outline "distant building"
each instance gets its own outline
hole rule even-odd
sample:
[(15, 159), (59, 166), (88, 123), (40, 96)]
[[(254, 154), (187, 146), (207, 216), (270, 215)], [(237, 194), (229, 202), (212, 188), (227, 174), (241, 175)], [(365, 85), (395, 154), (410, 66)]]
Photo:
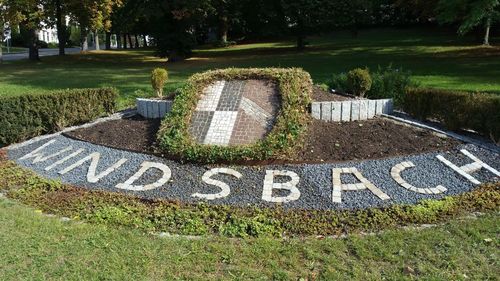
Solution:
[(57, 30), (54, 28), (46, 27), (39, 30), (38, 37), (39, 40), (44, 41), (48, 43), (58, 43)]

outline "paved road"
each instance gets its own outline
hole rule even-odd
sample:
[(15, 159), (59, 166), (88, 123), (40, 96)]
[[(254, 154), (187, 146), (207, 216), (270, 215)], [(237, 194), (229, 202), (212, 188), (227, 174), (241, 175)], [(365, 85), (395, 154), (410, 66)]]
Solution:
[[(6, 61), (13, 61), (25, 59), (28, 59), (28, 54), (27, 52), (25, 53), (4, 54), (3, 55), (3, 60)], [(39, 56), (41, 57), (58, 55), (58, 49), (40, 49), (39, 52)], [(66, 54), (69, 54), (76, 53), (80, 52), (80, 48), (66, 48)]]

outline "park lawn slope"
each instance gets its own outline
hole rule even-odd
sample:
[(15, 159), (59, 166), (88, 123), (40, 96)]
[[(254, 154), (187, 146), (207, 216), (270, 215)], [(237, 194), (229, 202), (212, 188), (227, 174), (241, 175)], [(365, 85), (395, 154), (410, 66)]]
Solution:
[(113, 280), (215, 279), (256, 279), (297, 280), (301, 278), (335, 280), (347, 279), (362, 280), (378, 280), (382, 279), (397, 280), (417, 278), (447, 280), (459, 280), (464, 279), (479, 280), (494, 279), (498, 274), (498, 213), (492, 213), (481, 216), (457, 219), (440, 226), (420, 229), (397, 229), (370, 236), (351, 235), (342, 239), (297, 238), (281, 239), (264, 238), (252, 239), (234, 239), (210, 236), (206, 237), (160, 237), (129, 229), (75, 222), (64, 222), (56, 217), (49, 217), (16, 202), (2, 198), (0, 203), (0, 274), (3, 280), (36, 279), (65, 280), (94, 280), (103, 278)]
[[(150, 94), (149, 73), (154, 67), (165, 67), (169, 69), (170, 79), (166, 87), (169, 92), (183, 85), (192, 74), (210, 69), (232, 67), (300, 67), (309, 72), (315, 83), (326, 83), (333, 73), (347, 71), (353, 68), (366, 66), (374, 70), (379, 66), (391, 65), (412, 71), (414, 80), (422, 86), (453, 90), (478, 91), (500, 93), (500, 47), (496, 46), (487, 48), (480, 46), (467, 37), (460, 38), (453, 34), (436, 31), (383, 29), (361, 31), (358, 38), (353, 38), (347, 33), (339, 32), (326, 36), (309, 38), (310, 44), (305, 52), (297, 52), (292, 41), (245, 44), (224, 48), (201, 48), (195, 51), (193, 57), (182, 62), (166, 63), (164, 59), (154, 57), (152, 50), (129, 50), (92, 52), (84, 55), (79, 54), (62, 57), (44, 57), (41, 62), (35, 63), (26, 61), (6, 62), (0, 66), (0, 95), (16, 95), (28, 93), (36, 93), (64, 88), (116, 87), (121, 91), (120, 108), (132, 105), (135, 97)], [(498, 45), (498, 38), (492, 38), (492, 45)]]

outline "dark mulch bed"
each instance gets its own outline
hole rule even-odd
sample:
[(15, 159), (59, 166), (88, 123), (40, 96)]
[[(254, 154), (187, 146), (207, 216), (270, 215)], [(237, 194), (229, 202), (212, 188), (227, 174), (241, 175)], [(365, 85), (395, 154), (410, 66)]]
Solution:
[(312, 100), (317, 102), (330, 101), (340, 101), (351, 100), (352, 98), (350, 97), (332, 93), (324, 90), (318, 86), (314, 85), (313, 87)]
[(146, 119), (137, 115), (136, 116), (124, 119), (104, 122), (91, 127), (76, 130), (65, 133), (66, 136), (76, 139), (87, 141), (93, 143), (116, 148), (133, 151), (148, 153), (148, 154), (155, 153), (156, 141), (156, 135), (161, 123), (161, 119)]
[[(382, 118), (377, 118), (370, 120), (339, 123), (316, 120), (311, 121), (303, 148), (290, 159), (287, 163), (305, 163), (332, 162), (382, 158), (422, 153), (426, 152), (450, 150), (461, 143), (453, 139), (438, 137), (429, 131), (396, 123), (390, 120)], [(139, 117), (133, 117), (126, 119), (104, 122), (89, 128), (80, 129), (64, 134), (70, 137), (110, 147), (151, 154), (161, 154), (156, 151), (156, 134), (160, 125), (160, 119), (150, 120)], [(285, 163), (281, 160), (271, 161), (255, 161), (236, 163), (253, 165), (258, 164)]]
[(461, 143), (451, 138), (442, 138), (437, 136), (430, 131), (396, 123), (390, 120), (383, 118), (376, 118), (369, 120), (338, 123), (336, 122), (326, 122), (318, 120), (313, 120), (308, 128), (308, 132), (303, 149), (295, 155), (295, 161), (307, 161), (318, 162), (325, 161), (329, 162), (368, 159), (382, 158), (405, 155), (416, 154), (433, 151), (441, 151), (450, 150)]

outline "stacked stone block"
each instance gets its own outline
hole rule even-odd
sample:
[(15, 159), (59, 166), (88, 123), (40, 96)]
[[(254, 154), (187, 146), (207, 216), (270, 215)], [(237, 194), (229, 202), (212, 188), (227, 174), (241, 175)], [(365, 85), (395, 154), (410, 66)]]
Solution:
[(382, 99), (378, 100), (354, 100), (344, 101), (322, 102), (313, 102), (311, 106), (311, 113), (313, 118), (326, 121), (334, 121), (338, 122), (343, 121), (351, 121), (371, 119), (378, 115), (385, 114), (391, 114), (393, 110), (393, 103), (392, 99)]

